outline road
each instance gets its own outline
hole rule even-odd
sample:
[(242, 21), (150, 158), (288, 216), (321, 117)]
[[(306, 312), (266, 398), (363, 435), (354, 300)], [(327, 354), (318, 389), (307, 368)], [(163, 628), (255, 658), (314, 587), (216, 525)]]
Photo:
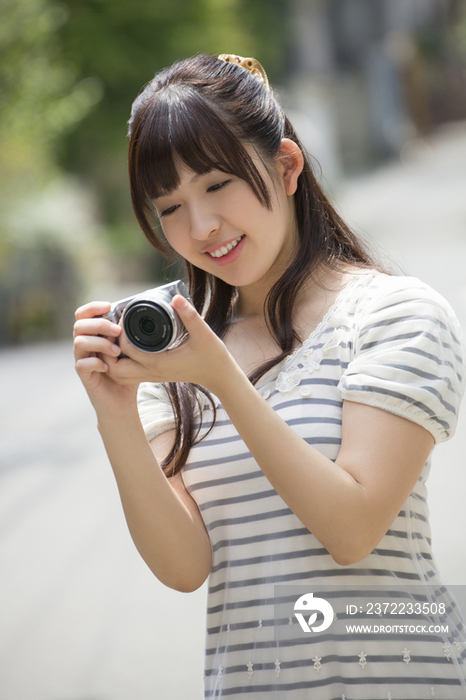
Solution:
[(75, 374), (70, 343), (23, 348), (0, 353), (0, 445), (0, 697), (4, 700), (116, 700), (201, 697), (201, 680), (205, 595), (204, 589), (190, 596), (169, 590), (156, 580), (137, 553), (126, 529), (116, 486), (95, 426), (94, 413)]
[[(134, 549), (125, 525), (116, 486), (95, 426), (94, 414), (74, 372), (70, 343), (5, 350), (0, 355), (0, 697), (4, 700), (200, 700), (204, 628), (205, 587), (193, 594), (180, 594), (163, 587), (151, 574)], [(340, 184), (336, 196), (338, 206), (353, 226), (406, 271), (431, 284), (448, 299), (466, 328), (466, 125), (448, 129), (430, 144), (415, 144), (403, 154), (403, 161), (383, 167), (378, 172)], [(447, 583), (466, 584), (466, 557), (464, 552), (466, 473), (466, 410), (462, 413), (456, 438), (437, 448), (430, 483), (433, 534), (438, 563)]]

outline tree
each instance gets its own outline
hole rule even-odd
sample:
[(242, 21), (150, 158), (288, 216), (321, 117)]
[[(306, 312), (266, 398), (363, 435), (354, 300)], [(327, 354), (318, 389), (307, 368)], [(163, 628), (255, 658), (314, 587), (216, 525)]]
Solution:
[[(256, 56), (266, 65), (271, 77), (275, 79), (283, 65), (285, 0), (85, 0), (0, 0), (0, 325), (0, 342), (56, 335), (64, 323), (53, 323), (58, 307), (65, 321), (71, 314), (80, 278), (88, 280), (102, 271), (101, 259), (115, 281), (160, 276), (160, 261), (137, 228), (130, 206), (126, 170), (126, 123), (133, 98), (156, 71), (175, 60), (199, 52), (232, 52)], [(97, 200), (97, 212), (91, 221), (92, 197)], [(64, 276), (55, 274), (60, 269), (68, 271)], [(59, 261), (51, 270), (49, 261)], [(71, 278), (74, 285), (64, 287)], [(64, 303), (56, 304), (57, 295)], [(69, 182), (69, 175), (78, 180)]]

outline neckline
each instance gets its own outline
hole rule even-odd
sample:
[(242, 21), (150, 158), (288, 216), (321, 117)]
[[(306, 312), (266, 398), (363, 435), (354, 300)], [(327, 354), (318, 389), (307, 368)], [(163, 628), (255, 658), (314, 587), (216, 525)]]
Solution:
[(374, 270), (371, 268), (362, 268), (353, 273), (350, 273), (352, 277), (340, 291), (336, 298), (326, 311), (321, 320), (305, 339), (288, 355), (279, 363), (266, 372), (261, 379), (259, 384), (256, 384), (256, 389), (260, 390), (262, 388), (274, 378), (269, 376), (271, 372), (279, 373), (284, 366), (290, 363), (303, 349), (312, 344), (314, 339), (322, 330), (328, 324), (330, 319), (336, 312), (348, 293), (353, 289), (362, 278), (368, 275), (374, 276)]

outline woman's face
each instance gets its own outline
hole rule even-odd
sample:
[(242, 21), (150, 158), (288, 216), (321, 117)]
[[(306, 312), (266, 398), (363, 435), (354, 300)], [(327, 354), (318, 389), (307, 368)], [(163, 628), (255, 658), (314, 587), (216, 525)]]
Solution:
[(218, 170), (199, 175), (184, 167), (179, 167), (180, 185), (175, 191), (154, 201), (166, 239), (174, 250), (192, 264), (238, 288), (265, 283), (270, 287), (281, 275), (291, 260), (297, 234), (295, 222), (293, 198), (287, 194), (287, 180), (284, 168), (277, 164), (277, 177), (272, 180), (265, 167), (256, 155), (254, 160), (269, 190), (271, 197), (271, 209), (264, 208), (246, 181)]

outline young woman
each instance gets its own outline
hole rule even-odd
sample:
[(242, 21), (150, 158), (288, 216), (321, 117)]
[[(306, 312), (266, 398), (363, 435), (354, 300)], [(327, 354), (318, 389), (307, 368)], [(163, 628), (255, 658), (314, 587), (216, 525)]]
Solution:
[[(129, 168), (134, 211), (147, 238), (162, 252), (174, 251), (184, 259), (192, 304), (177, 295), (171, 303), (190, 333), (178, 348), (157, 354), (140, 352), (129, 344), (120, 326), (102, 318), (110, 304), (94, 302), (78, 309), (75, 330), (76, 368), (96, 410), (99, 428), (115, 473), (128, 525), (137, 548), (158, 579), (181, 592), (197, 589), (210, 575), (206, 646), (205, 697), (319, 699), (466, 698), (463, 627), (435, 566), (430, 547), (426, 486), (431, 448), (453, 434), (462, 390), (462, 367), (459, 325), (445, 300), (419, 280), (381, 273), (324, 196), (297, 137), (256, 61), (239, 57), (200, 55), (161, 71), (135, 101), (130, 122)], [(422, 584), (428, 604), (446, 605), (448, 632), (359, 636), (304, 633), (293, 613), (278, 619), (274, 608), (276, 584), (305, 587), (323, 598), (330, 583), (338, 591), (379, 590), (381, 586)], [(160, 221), (164, 239), (157, 233), (155, 213)], [(282, 642), (276, 628), (287, 629)]]

